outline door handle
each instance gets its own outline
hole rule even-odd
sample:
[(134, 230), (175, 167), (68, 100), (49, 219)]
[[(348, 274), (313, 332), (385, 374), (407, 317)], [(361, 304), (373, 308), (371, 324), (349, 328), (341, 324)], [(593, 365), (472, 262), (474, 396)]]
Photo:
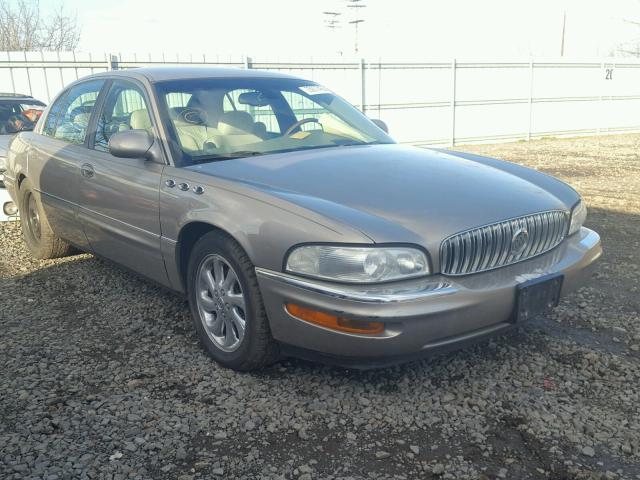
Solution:
[(92, 178), (95, 174), (95, 172), (93, 166), (89, 164), (83, 164), (81, 167), (81, 175), (85, 177), (86, 178)]

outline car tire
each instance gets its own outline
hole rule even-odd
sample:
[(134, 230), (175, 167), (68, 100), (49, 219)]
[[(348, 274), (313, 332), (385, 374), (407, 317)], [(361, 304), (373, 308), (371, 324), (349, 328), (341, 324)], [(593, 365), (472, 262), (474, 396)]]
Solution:
[(41, 259), (50, 259), (62, 257), (70, 255), (73, 251), (72, 247), (53, 232), (48, 221), (41, 202), (40, 195), (35, 192), (29, 180), (24, 178), (19, 188), (19, 208), (23, 237), (28, 248), (34, 257)]
[(187, 272), (187, 284), (189, 304), (196, 331), (201, 342), (211, 357), (223, 366), (239, 371), (248, 371), (262, 368), (276, 362), (279, 356), (278, 346), (271, 334), (268, 320), (257, 281), (254, 266), (242, 247), (232, 238), (220, 232), (209, 232), (200, 238), (191, 251)]

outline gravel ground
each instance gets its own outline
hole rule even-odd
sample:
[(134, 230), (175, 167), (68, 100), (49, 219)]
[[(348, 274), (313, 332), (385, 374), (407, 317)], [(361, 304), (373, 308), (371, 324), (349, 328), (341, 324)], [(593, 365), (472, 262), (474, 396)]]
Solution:
[(259, 373), (241, 374), (219, 368), (201, 350), (191, 329), (185, 301), (87, 254), (55, 261), (34, 261), (25, 250), (17, 224), (0, 225), (0, 422), (0, 479), (132, 478), (149, 479), (281, 478), (294, 479), (422, 478), (429, 479), (591, 479), (640, 478), (640, 308), (638, 254), (640, 231), (640, 136), (628, 135), (469, 147), (465, 149), (517, 161), (565, 179), (584, 194), (591, 211), (587, 225), (601, 232), (606, 252), (588, 286), (566, 299), (548, 318), (540, 318), (513, 335), (444, 356), (384, 370), (364, 372), (350, 371), (289, 359)]

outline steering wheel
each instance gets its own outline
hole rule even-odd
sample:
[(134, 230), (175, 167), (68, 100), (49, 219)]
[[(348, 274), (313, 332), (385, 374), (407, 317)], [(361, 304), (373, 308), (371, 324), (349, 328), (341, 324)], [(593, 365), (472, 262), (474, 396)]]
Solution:
[(180, 119), (187, 123), (195, 125), (201, 125), (206, 124), (208, 117), (207, 112), (201, 108), (188, 107), (183, 110), (179, 115)]
[(288, 136), (292, 134), (294, 130), (307, 123), (318, 123), (321, 127), (322, 129), (322, 125), (320, 121), (316, 118), (306, 118), (300, 120), (296, 122), (287, 129), (283, 136)]

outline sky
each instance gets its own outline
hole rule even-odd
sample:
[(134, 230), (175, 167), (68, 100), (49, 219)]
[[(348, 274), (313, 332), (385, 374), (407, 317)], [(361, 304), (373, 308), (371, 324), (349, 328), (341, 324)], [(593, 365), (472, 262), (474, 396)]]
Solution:
[[(418, 60), (449, 58), (493, 59), (523, 57), (556, 57), (560, 56), (563, 16), (566, 12), (565, 56), (587, 58), (608, 56), (616, 44), (640, 37), (640, 27), (629, 24), (624, 19), (640, 20), (640, 0), (448, 0), (360, 0), (367, 7), (356, 9), (346, 7), (347, 0), (62, 0), (67, 11), (77, 15), (82, 31), (79, 50), (92, 52), (133, 53), (179, 53), (233, 55), (248, 55), (255, 59), (320, 58), (353, 57)], [(341, 28), (330, 30), (326, 25), (324, 11), (340, 12)], [(349, 20), (364, 19), (358, 26), (358, 53), (355, 52), (355, 29)], [(40, 0), (44, 10), (58, 4), (61, 0)]]

